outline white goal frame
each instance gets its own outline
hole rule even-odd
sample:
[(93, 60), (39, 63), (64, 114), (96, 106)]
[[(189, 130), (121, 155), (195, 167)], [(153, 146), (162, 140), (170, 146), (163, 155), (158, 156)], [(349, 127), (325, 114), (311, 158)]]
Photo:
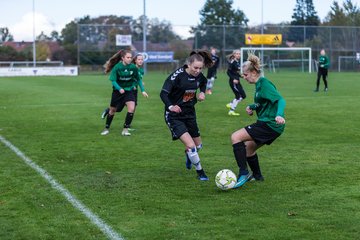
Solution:
[[(310, 47), (295, 47), (291, 48), (285, 47), (242, 47), (241, 49), (240, 47), (241, 55), (241, 65), (243, 64), (244, 60), (244, 51), (259, 51), (263, 52), (263, 50), (268, 50), (285, 51), (308, 51), (308, 72), (311, 73), (312, 71), (311, 62), (312, 56), (312, 52)], [(242, 70), (241, 71), (242, 73)]]

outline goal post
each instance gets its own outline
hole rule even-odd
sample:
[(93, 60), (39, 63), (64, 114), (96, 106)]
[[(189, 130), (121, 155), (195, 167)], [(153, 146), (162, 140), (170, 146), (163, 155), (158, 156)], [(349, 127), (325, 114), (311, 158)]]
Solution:
[(297, 59), (290, 59), (286, 60), (282, 59), (278, 59), (274, 61), (273, 60), (269, 61), (269, 66), (271, 70), (276, 68), (272, 65), (276, 62), (281, 62), (279, 61), (288, 62), (294, 62), (299, 61), (304, 62), (308, 62), (308, 72), (311, 73), (312, 71), (312, 55), (311, 48), (307, 47), (294, 47), (290, 48), (284, 47), (242, 47), (241, 49), (240, 47), (241, 55), (241, 65), (243, 64), (244, 60), (244, 52), (251, 51), (261, 51), (263, 55), (264, 50), (265, 51), (286, 51), (295, 52), (293, 51), (302, 52), (307, 52), (308, 54), (307, 58)]

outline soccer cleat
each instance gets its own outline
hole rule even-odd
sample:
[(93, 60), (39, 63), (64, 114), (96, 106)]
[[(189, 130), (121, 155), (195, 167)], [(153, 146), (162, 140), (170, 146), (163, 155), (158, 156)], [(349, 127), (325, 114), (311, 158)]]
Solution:
[(228, 113), (229, 116), (238, 116), (241, 114), (234, 112), (236, 111), (230, 110)]
[(242, 186), (253, 177), (251, 173), (249, 173), (245, 175), (240, 175), (238, 179), (236, 184), (235, 184), (233, 188), (238, 188)]
[(319, 92), (319, 89), (315, 89), (314, 92)]
[(128, 128), (128, 131), (131, 132), (137, 130), (133, 128)]
[(199, 174), (197, 178), (201, 181), (208, 181), (209, 179), (205, 173), (204, 172), (200, 174)]
[(212, 90), (208, 89), (207, 91), (206, 89), (206, 94), (211, 95), (212, 94)]
[(231, 107), (230, 103), (229, 102), (227, 105), (226, 103), (226, 106), (229, 110)]
[(104, 118), (109, 114), (109, 110), (111, 109), (107, 108), (103, 111), (103, 112), (101, 116), (102, 119), (106, 119)]
[(324, 91), (327, 92), (328, 90), (328, 88), (325, 88)]
[(109, 130), (110, 129), (106, 128), (101, 132), (101, 135), (105, 136), (103, 135), (108, 135), (109, 134)]
[(123, 136), (131, 136), (131, 133), (129, 133), (128, 128), (124, 128), (121, 134)]

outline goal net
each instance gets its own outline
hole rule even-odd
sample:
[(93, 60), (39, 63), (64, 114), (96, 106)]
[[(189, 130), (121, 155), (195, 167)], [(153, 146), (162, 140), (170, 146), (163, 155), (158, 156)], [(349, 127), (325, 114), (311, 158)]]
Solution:
[(247, 58), (247, 51), (255, 51), (255, 54), (259, 56), (262, 60), (262, 64), (264, 65), (264, 69), (267, 69), (271, 72), (290, 71), (307, 72), (311, 73), (312, 71), (314, 62), (312, 60), (311, 48), (303, 47), (296, 48), (274, 47), (244, 47), (240, 49), (241, 51), (241, 65)]

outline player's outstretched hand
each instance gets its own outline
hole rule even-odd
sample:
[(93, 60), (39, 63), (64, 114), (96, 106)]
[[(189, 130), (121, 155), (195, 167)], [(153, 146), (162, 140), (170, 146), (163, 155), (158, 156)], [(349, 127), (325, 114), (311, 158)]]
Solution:
[(279, 116), (278, 115), (275, 119), (276, 123), (279, 124), (285, 124), (285, 119), (283, 117)]
[(181, 112), (181, 108), (177, 105), (174, 105), (172, 106), (168, 109), (172, 112), (180, 113)]
[(198, 100), (201, 101), (205, 100), (205, 93), (201, 92), (200, 92), (198, 96)]
[(249, 108), (251, 107), (247, 106), (246, 109), (247, 114), (251, 116), (253, 115), (253, 110)]
[(143, 93), (142, 91), (142, 95), (147, 98), (148, 98), (148, 94), (144, 91)]

